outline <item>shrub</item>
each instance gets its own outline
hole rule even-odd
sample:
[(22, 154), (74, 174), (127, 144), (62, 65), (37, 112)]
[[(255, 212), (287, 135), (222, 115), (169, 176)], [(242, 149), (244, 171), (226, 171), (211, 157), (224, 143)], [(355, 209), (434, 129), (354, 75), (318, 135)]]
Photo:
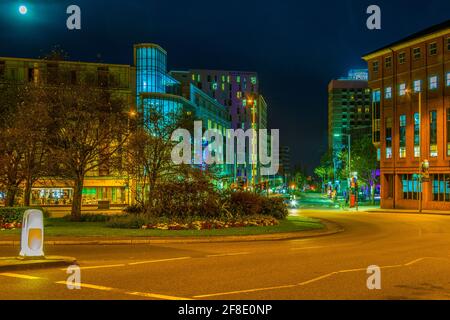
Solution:
[(229, 206), (231, 213), (235, 216), (240, 216), (255, 215), (263, 213), (262, 212), (263, 197), (257, 194), (248, 192), (233, 192), (229, 197)]
[(123, 211), (126, 213), (131, 214), (140, 214), (144, 212), (145, 210), (145, 209), (142, 205), (138, 204), (134, 204), (134, 205), (127, 206)]
[(262, 207), (262, 211), (261, 214), (263, 215), (272, 216), (280, 220), (286, 219), (289, 213), (287, 207), (284, 202), (282, 198), (264, 198)]
[[(111, 217), (110, 215), (103, 214), (89, 213), (85, 213), (87, 214), (82, 214), (79, 220), (76, 221), (79, 222), (105, 222), (109, 221)], [(66, 215), (64, 218), (65, 220), (70, 221), (72, 220), (72, 216), (70, 215)]]
[(33, 209), (41, 210), (43, 213), (45, 218), (46, 218), (50, 217), (50, 213), (48, 210), (38, 207), (2, 207), (4, 208), (0, 208), (0, 223), (14, 223), (14, 222), (18, 223), (22, 222), (23, 218), (23, 214), (24, 214), (26, 210)]

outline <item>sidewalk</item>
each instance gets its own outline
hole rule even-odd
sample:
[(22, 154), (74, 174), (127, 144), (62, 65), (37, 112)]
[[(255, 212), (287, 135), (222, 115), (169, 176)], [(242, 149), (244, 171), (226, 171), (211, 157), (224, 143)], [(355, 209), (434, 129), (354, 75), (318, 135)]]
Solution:
[(438, 215), (450, 215), (450, 211), (426, 210), (424, 210), (420, 213), (416, 210), (410, 209), (387, 209), (375, 208), (367, 210), (363, 210), (360, 207), (360, 211), (370, 213), (383, 213), (410, 214), (421, 214)]

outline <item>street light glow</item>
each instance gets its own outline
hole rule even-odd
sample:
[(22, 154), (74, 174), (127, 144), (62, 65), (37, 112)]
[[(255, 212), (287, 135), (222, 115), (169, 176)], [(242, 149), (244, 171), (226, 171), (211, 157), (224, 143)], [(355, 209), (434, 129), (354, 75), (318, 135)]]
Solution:
[(21, 5), (19, 8), (19, 13), (23, 15), (27, 14), (28, 10), (26, 6), (25, 5)]

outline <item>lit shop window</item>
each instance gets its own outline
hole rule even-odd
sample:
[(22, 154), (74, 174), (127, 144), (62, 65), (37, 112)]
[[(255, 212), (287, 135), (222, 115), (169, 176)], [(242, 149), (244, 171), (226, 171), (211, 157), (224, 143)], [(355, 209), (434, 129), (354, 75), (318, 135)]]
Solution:
[(433, 76), (429, 78), (429, 86), (430, 90), (434, 90), (438, 88), (438, 78), (437, 76)]
[(435, 174), (431, 177), (433, 182), (432, 185), (433, 201), (449, 202), (450, 200), (450, 175), (446, 174)]
[(399, 95), (401, 96), (405, 96), (406, 92), (406, 83), (401, 83), (399, 86)]
[(419, 180), (417, 175), (413, 174), (405, 174), (403, 175), (402, 176), (402, 183), (403, 199), (408, 200), (417, 200), (419, 199), (419, 195), (421, 192), (421, 184)]

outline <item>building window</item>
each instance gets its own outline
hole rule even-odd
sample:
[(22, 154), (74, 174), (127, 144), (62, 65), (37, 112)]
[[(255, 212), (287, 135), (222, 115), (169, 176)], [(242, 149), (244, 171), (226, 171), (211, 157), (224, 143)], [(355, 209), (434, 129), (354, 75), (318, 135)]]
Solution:
[(450, 174), (433, 174), (431, 178), (433, 182), (432, 185), (433, 201), (447, 202), (450, 201)]
[(402, 158), (406, 158), (406, 115), (401, 115), (400, 117), (399, 136), (399, 157)]
[(388, 117), (387, 119), (386, 117), (385, 139), (386, 147), (386, 159), (391, 159), (392, 157), (392, 118)]
[(406, 61), (406, 53), (404, 52), (400, 53), (399, 52), (398, 60), (399, 64), (404, 64)]
[(419, 180), (418, 175), (414, 174), (405, 174), (403, 175), (402, 176), (402, 181), (403, 199), (406, 200), (417, 200), (419, 199), (419, 195), (421, 192), (421, 184)]
[(447, 51), (450, 51), (450, 37), (448, 38), (447, 39)]
[(421, 85), (422, 81), (420, 80), (415, 80), (413, 84), (414, 88), (414, 92), (417, 93), (421, 92)]
[(414, 60), (417, 60), (421, 58), (421, 49), (419, 48), (414, 48), (413, 51), (413, 56)]
[(446, 86), (450, 86), (450, 72), (447, 72), (446, 77)]
[(378, 73), (379, 69), (379, 63), (378, 61), (374, 61), (372, 64), (372, 69), (374, 73)]
[(239, 76), (236, 77), (236, 82), (239, 83), (241, 82), (241, 77)]
[(192, 81), (195, 81), (196, 77), (195, 79), (195, 74), (192, 74)]
[(385, 68), (391, 68), (392, 66), (392, 57), (386, 57), (385, 60)]
[(419, 113), (414, 113), (414, 156), (415, 158), (419, 158), (420, 156), (420, 117)]
[(430, 44), (429, 45), (429, 55), (432, 56), (437, 54), (437, 43), (435, 42)]
[(391, 99), (392, 97), (392, 87), (389, 87), (385, 88), (385, 99)]
[(401, 96), (405, 96), (406, 92), (406, 83), (401, 83), (399, 86), (399, 95)]
[(434, 90), (438, 88), (438, 78), (437, 76), (433, 76), (429, 78), (429, 86), (430, 90)]
[(433, 157), (437, 157), (438, 155), (437, 142), (437, 112), (434, 110), (430, 112), (430, 156)]
[(447, 111), (447, 143), (447, 156), (450, 156), (450, 108), (449, 108), (445, 111)]
[(254, 85), (258, 84), (257, 83), (257, 77), (253, 76), (252, 78), (251, 76), (251, 83)]

